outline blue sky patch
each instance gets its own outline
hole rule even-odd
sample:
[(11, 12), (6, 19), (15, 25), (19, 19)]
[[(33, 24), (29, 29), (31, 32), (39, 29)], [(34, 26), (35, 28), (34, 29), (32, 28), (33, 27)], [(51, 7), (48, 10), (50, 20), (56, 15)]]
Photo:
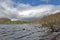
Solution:
[[(29, 4), (33, 6), (35, 6), (45, 4), (49, 4), (56, 5), (60, 5), (60, 0), (48, 0), (50, 1), (46, 0), (13, 0), (14, 3), (19, 4), (17, 3)], [(47, 3), (47, 1), (48, 1), (48, 2)]]

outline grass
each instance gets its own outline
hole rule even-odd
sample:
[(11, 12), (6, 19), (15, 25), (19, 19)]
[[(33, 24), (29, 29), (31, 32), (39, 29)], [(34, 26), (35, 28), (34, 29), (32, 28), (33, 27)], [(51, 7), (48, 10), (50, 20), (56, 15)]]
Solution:
[(6, 22), (1, 23), (3, 24), (26, 24), (31, 22), (29, 21), (8, 21)]

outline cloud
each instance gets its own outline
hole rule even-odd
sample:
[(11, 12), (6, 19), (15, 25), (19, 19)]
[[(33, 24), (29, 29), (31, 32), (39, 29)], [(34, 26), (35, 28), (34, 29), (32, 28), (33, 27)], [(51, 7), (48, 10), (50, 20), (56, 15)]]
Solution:
[[(52, 14), (56, 12), (59, 12), (60, 10), (60, 5), (42, 5), (36, 6), (32, 6), (28, 4), (22, 4), (24, 3), (17, 4), (13, 2), (11, 1), (13, 0), (6, 0), (8, 1), (4, 0), (0, 0), (0, 18), (9, 18), (13, 20), (33, 20), (38, 19), (44, 16), (46, 16)], [(14, 7), (14, 5), (15, 4), (18, 6)]]
[[(57, 7), (59, 6), (54, 6), (54, 5), (40, 5), (40, 6), (33, 7), (32, 9), (26, 10), (21, 12), (18, 12), (19, 13), (19, 15), (23, 15), (21, 16), (23, 20), (24, 18), (28, 18), (30, 20), (30, 17), (31, 19), (34, 19), (34, 18), (37, 19), (37, 18), (40, 18), (47, 15), (54, 14), (54, 12), (59, 12), (60, 11), (60, 9), (58, 9)], [(56, 9), (57, 8), (57, 9)]]

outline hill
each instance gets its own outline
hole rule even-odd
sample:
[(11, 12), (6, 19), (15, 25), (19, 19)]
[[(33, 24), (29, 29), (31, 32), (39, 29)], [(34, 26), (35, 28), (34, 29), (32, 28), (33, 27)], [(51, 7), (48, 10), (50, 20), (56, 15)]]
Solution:
[(8, 21), (12, 21), (10, 19), (6, 18), (0, 18), (0, 24), (2, 24)]
[(11, 19), (5, 18), (0, 18), (0, 24), (27, 24), (32, 22), (30, 21), (20, 21), (22, 20), (11, 21)]
[(47, 16), (44, 17), (39, 20), (36, 20), (31, 23), (42, 24), (54, 23), (60, 23), (60, 12)]

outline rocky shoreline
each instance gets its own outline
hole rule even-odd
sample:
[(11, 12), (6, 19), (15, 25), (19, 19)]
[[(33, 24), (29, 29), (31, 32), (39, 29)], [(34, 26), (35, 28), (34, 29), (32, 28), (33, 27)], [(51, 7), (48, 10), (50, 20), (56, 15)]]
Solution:
[(52, 40), (60, 40), (60, 32), (59, 34), (55, 36)]
[(50, 36), (53, 38), (50, 40), (60, 40), (60, 25), (58, 26), (59, 25), (56, 25), (52, 26), (44, 26), (46, 27), (50, 29), (51, 29), (51, 34), (52, 32), (54, 36), (54, 33), (56, 33), (54, 37)]

